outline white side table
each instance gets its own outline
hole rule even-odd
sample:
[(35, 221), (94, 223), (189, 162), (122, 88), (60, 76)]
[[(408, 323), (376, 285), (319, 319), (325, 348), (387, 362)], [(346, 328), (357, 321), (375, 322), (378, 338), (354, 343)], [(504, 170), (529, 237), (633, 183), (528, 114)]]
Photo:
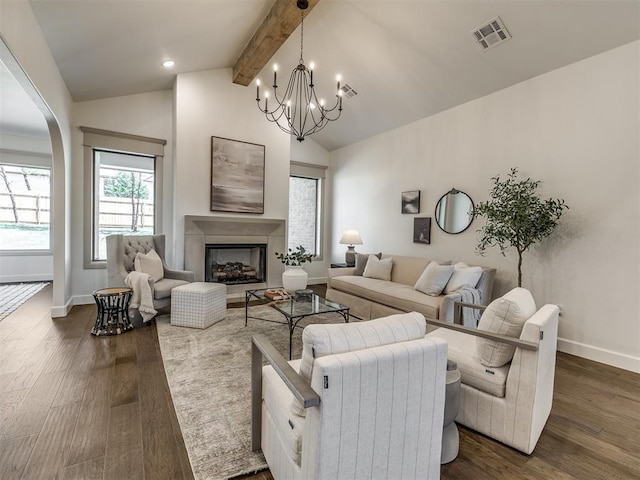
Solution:
[(452, 361), (448, 360), (447, 364), (445, 405), (442, 443), (441, 464), (445, 464), (454, 460), (457, 456), (459, 452), (459, 434), (455, 419), (459, 411), (461, 376), (456, 363)]

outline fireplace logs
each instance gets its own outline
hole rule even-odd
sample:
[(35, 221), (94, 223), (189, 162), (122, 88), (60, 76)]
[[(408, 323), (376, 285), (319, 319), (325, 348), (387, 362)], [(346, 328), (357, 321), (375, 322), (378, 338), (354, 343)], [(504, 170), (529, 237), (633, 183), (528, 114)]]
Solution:
[(221, 283), (249, 283), (258, 281), (256, 269), (250, 265), (247, 265), (241, 262), (226, 262), (228, 263), (220, 264), (214, 263), (212, 266), (212, 276), (215, 281)]

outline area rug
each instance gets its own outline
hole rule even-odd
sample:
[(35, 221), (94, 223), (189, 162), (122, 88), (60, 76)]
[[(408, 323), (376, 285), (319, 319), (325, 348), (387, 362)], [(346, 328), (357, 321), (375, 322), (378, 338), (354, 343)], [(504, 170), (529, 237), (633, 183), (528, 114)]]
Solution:
[(33, 283), (22, 283), (4, 284), (0, 285), (0, 321), (1, 321), (50, 283), (48, 282), (35, 282)]
[[(251, 335), (262, 334), (287, 358), (289, 337), (287, 325), (273, 322), (284, 322), (284, 317), (269, 306), (257, 306), (250, 309), (250, 315), (273, 321), (250, 319), (244, 327), (245, 308), (228, 309), (226, 319), (203, 330), (171, 326), (168, 314), (157, 318), (157, 331), (168, 382), (194, 475), (197, 480), (210, 480), (225, 479), (267, 468), (263, 454), (252, 452), (250, 446), (251, 423), (250, 396)], [(335, 323), (343, 321), (339, 314), (325, 314), (311, 317), (306, 323)], [(294, 332), (293, 358), (299, 358), (301, 350), (301, 328)]]

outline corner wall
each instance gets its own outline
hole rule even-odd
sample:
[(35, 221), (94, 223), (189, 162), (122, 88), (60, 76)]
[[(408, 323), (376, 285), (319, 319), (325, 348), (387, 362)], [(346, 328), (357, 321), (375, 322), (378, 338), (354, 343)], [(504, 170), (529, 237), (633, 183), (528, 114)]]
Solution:
[[(339, 233), (346, 228), (359, 228), (365, 244), (356, 249), (362, 252), (382, 252), (489, 265), (498, 268), (495, 295), (501, 295), (516, 285), (517, 256), (513, 251), (502, 257), (497, 249), (490, 250), (484, 258), (474, 253), (482, 220), (477, 219), (468, 230), (458, 235), (446, 235), (435, 224), (434, 208), (440, 196), (453, 187), (468, 193), (475, 202), (487, 200), (492, 176), (508, 174), (510, 167), (518, 167), (522, 175), (542, 180), (542, 197), (564, 198), (570, 208), (555, 233), (524, 255), (523, 286), (531, 290), (539, 306), (549, 302), (562, 305), (558, 349), (640, 373), (640, 310), (637, 297), (640, 290), (640, 164), (639, 140), (640, 124), (640, 42), (633, 42), (422, 120), (332, 152), (333, 185), (332, 258), (339, 262), (344, 248), (338, 244)], [(413, 217), (432, 217), (431, 245), (412, 244)], [(415, 215), (400, 214), (400, 193), (409, 190), (421, 190), (421, 214)]]
[(0, 1), (0, 33), (10, 51), (10, 59), (20, 65), (7, 65), (3, 47), (3, 60), (18, 82), (32, 98), (45, 117), (48, 125), (51, 143), (53, 170), (52, 226), (53, 230), (53, 300), (52, 317), (65, 316), (70, 307), (71, 279), (70, 238), (70, 181), (71, 145), (70, 122), (72, 99), (56, 65), (40, 28), (27, 1), (14, 2)]

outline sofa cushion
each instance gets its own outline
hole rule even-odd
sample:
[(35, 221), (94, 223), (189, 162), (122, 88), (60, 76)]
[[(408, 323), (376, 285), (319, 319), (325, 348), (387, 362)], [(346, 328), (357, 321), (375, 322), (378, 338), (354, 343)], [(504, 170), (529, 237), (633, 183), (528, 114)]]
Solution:
[[(355, 268), (352, 274), (355, 276), (362, 276), (364, 272), (369, 256), (374, 254), (366, 254), (356, 253)], [(379, 253), (374, 255), (379, 259), (381, 259), (383, 253)]]
[(135, 271), (149, 274), (152, 279), (157, 282), (164, 277), (164, 270), (161, 258), (153, 248), (147, 253), (138, 252), (135, 257), (134, 264)]
[(406, 312), (415, 311), (424, 315), (425, 317), (435, 319), (439, 318), (439, 311), (442, 300), (442, 297), (435, 297), (426, 295), (416, 290), (411, 286), (398, 283), (362, 277), (344, 276), (332, 278), (332, 288), (344, 292), (384, 305), (399, 309)]
[(460, 371), (462, 383), (497, 397), (504, 397), (505, 393), (507, 376), (510, 368), (510, 364), (499, 367), (489, 367), (482, 365), (475, 348), (476, 337), (470, 335), (445, 328), (439, 328), (427, 334), (427, 337), (435, 336), (445, 339), (448, 343), (448, 359), (457, 363), (458, 370)]
[[(424, 316), (416, 312), (399, 314), (368, 321), (339, 324), (311, 324), (304, 329), (302, 335), (303, 346), (300, 367), (300, 375), (310, 383), (312, 377), (314, 361), (318, 358), (329, 355), (354, 351), (384, 345), (418, 339), (424, 337), (426, 332), (426, 322)], [(295, 414), (305, 414), (296, 400), (292, 408)]]
[[(536, 311), (535, 301), (528, 290), (518, 287), (490, 303), (482, 315), (478, 324), (478, 329), (519, 339), (524, 324)], [(483, 365), (491, 367), (499, 367), (511, 361), (515, 352), (515, 346), (489, 339), (476, 338), (477, 352)]]
[[(419, 257), (411, 257), (398, 255), (394, 255), (393, 258), (394, 265), (393, 266), (391, 280), (392, 282), (406, 285), (413, 286), (431, 260)], [(382, 257), (385, 258), (392, 256), (383, 253)]]
[(154, 299), (158, 300), (170, 297), (172, 289), (176, 287), (188, 284), (189, 282), (182, 280), (164, 278), (154, 283)]
[(363, 277), (372, 278), (390, 281), (391, 279), (391, 273), (393, 266), (393, 259), (390, 257), (384, 259), (380, 259), (374, 255), (370, 255), (364, 270)]
[[(289, 457), (300, 466), (300, 461), (302, 446), (302, 436), (304, 425), (304, 419), (296, 415), (293, 415), (289, 407), (295, 398), (289, 389), (271, 366), (265, 366), (263, 369), (263, 387), (262, 392), (264, 404), (271, 417), (281, 442), (280, 443)], [(299, 360), (295, 362), (289, 362), (297, 372)]]
[(427, 266), (422, 274), (414, 285), (414, 289), (431, 296), (436, 296), (441, 295), (453, 273), (454, 267), (450, 265), (440, 265), (436, 262), (430, 262)]
[(454, 270), (452, 275), (444, 289), (444, 294), (449, 294), (459, 290), (464, 287), (475, 288), (482, 275), (482, 268), (478, 266), (470, 267), (463, 262), (459, 262), (454, 265)]

